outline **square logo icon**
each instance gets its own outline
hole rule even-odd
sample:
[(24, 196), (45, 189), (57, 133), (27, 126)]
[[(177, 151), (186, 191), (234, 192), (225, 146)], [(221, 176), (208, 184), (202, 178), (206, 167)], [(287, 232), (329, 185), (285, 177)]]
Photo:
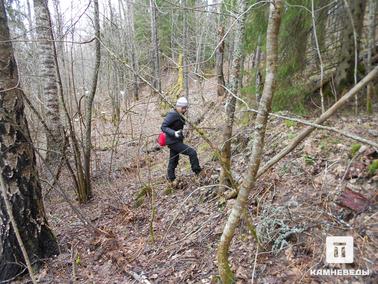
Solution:
[(353, 237), (351, 236), (328, 236), (326, 239), (326, 262), (329, 263), (353, 263), (354, 256), (353, 241)]

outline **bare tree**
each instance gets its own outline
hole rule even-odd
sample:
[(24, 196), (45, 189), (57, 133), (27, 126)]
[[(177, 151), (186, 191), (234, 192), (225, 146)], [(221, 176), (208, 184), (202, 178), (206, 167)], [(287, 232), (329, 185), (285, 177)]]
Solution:
[(231, 93), (228, 94), (228, 99), (226, 105), (226, 119), (223, 131), (223, 141), (220, 158), (225, 166), (222, 169), (220, 179), (221, 189), (225, 189), (224, 185), (230, 187), (234, 186), (233, 182), (230, 178), (231, 166), (231, 142), (233, 130), (234, 118), (236, 103), (236, 98), (233, 94), (237, 94), (240, 86), (240, 77), (241, 79), (240, 71), (243, 53), (242, 51), (243, 47), (244, 31), (245, 31), (246, 7), (245, 0), (237, 1), (238, 22), (236, 28), (234, 44), (234, 49), (231, 75), (229, 85), (229, 89)]
[(86, 126), (84, 157), (85, 187), (84, 186), (85, 192), (80, 193), (83, 195), (78, 197), (83, 202), (88, 201), (92, 194), (90, 176), (91, 178), (91, 152), (92, 144), (91, 140), (92, 128), (92, 115), (93, 103), (96, 92), (98, 80), (98, 76), (100, 65), (101, 60), (100, 39), (100, 32), (99, 13), (98, 0), (93, 0), (94, 8), (94, 14), (95, 36), (96, 38), (95, 43), (95, 63), (91, 90), (87, 98), (86, 105), (86, 111), (85, 124)]
[[(377, 5), (376, 1), (372, 0), (369, 0), (368, 7), (369, 18), (368, 19), (368, 51), (367, 66), (367, 70), (369, 73), (372, 69), (372, 54), (374, 50), (375, 38), (375, 31), (376, 27), (375, 22), (376, 5)], [(374, 84), (370, 82), (367, 86), (367, 112), (371, 114), (372, 112), (372, 98), (374, 94)]]
[(317, 52), (319, 60), (320, 66), (320, 88), (321, 108), (323, 114), (325, 111), (324, 99), (323, 88), (323, 83), (324, 71), (323, 62), (320, 49), (317, 33), (316, 23), (315, 16), (314, 4), (314, 0), (312, 0), (311, 3), (311, 10), (312, 22), (313, 28), (312, 26), (314, 38)]
[(47, 222), (42, 200), (41, 189), (36, 164), (36, 159), (24, 111), (23, 94), (19, 86), (19, 80), (17, 66), (13, 53), (13, 48), (11, 43), (4, 1), (0, 0), (0, 173), (3, 181), (1, 186), (6, 195), (0, 201), (0, 281), (8, 281), (23, 271), (24, 258), (15, 234), (16, 228), (10, 225), (11, 220), (6, 208), (5, 197), (9, 201), (12, 212), (12, 216), (17, 223), (18, 229), (31, 263), (38, 268), (41, 264), (42, 259), (59, 253), (57, 242)]
[(266, 55), (267, 53), (266, 64), (266, 77), (263, 92), (259, 106), (255, 124), (254, 137), (252, 152), (247, 174), (248, 174), (241, 187), (235, 203), (233, 207), (230, 215), (226, 223), (218, 248), (218, 267), (222, 283), (233, 283), (234, 278), (228, 262), (229, 249), (235, 230), (239, 223), (242, 214), (246, 208), (250, 191), (254, 188), (256, 180), (256, 176), (259, 168), (264, 146), (265, 131), (269, 112), (271, 108), (271, 104), (274, 91), (277, 67), (278, 49), (278, 36), (282, 10), (282, 0), (275, 0), (270, 2), (270, 11), (267, 32)]
[(38, 56), (40, 60), (40, 74), (43, 87), (43, 92), (46, 123), (50, 131), (46, 133), (47, 141), (47, 154), (46, 159), (49, 163), (58, 161), (61, 154), (63, 141), (63, 129), (60, 117), (59, 102), (55, 64), (53, 46), (53, 36), (50, 17), (47, 0), (34, 0), (34, 10), (37, 34), (36, 32), (38, 43)]
[(257, 44), (254, 61), (254, 66), (256, 71), (255, 78), (255, 88), (256, 104), (258, 105), (260, 101), (261, 96), (260, 92), (261, 84), (261, 79), (262, 81), (259, 65), (260, 65), (261, 53), (261, 34), (259, 34)]
[(151, 34), (152, 48), (153, 74), (154, 78), (153, 79), (153, 85), (160, 93), (161, 91), (161, 87), (160, 66), (159, 41), (158, 40), (157, 17), (157, 11), (156, 4), (155, 0), (150, 0), (150, 5), (151, 27)]
[[(187, 9), (184, 9), (183, 14), (183, 48), (182, 46), (183, 54), (183, 73), (184, 93), (186, 98), (190, 97), (189, 96), (189, 68), (188, 39), (188, 31), (189, 27), (188, 22), (188, 13)], [(187, 0), (183, 0), (184, 7), (186, 8), (187, 6), (188, 1)]]
[(223, 96), (225, 92), (224, 88), (225, 82), (223, 69), (224, 55), (224, 51), (225, 43), (223, 37), (224, 39), (224, 26), (220, 25), (218, 29), (218, 37), (220, 41), (216, 53), (216, 64), (217, 84), (217, 95), (219, 96)]
[(135, 99), (138, 100), (139, 98), (139, 76), (138, 78), (139, 67), (138, 58), (136, 53), (135, 40), (134, 14), (133, 7), (133, 3), (129, 2), (126, 3), (126, 8), (124, 12), (127, 26), (126, 25), (127, 31), (127, 38), (129, 57), (131, 61), (133, 69), (132, 71), (133, 73), (132, 75), (134, 80), (133, 81), (133, 94)]

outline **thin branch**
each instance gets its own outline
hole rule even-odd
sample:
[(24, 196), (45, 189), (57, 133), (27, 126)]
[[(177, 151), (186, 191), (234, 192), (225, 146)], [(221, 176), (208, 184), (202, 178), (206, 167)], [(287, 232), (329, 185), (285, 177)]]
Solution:
[[(335, 113), (337, 109), (344, 105), (350, 98), (354, 96), (365, 86), (378, 75), (378, 65), (373, 70), (366, 75), (361, 81), (346, 93), (346, 94), (324, 113), (318, 118), (313, 122), (317, 124), (322, 123)], [(286, 147), (282, 150), (265, 164), (264, 166), (259, 169), (257, 176), (258, 177), (265, 173), (269, 169), (280, 160), (294, 149), (310, 134), (316, 129), (312, 126), (308, 126), (297, 135), (293, 140), (291, 144)]]
[[(330, 131), (335, 132), (342, 135), (352, 139), (372, 146), (378, 148), (378, 144), (375, 142), (344, 131), (337, 129), (337, 128), (321, 125), (315, 122), (306, 121), (306, 120), (277, 114), (275, 113), (269, 113), (270, 116), (272, 116), (293, 121), (316, 128), (322, 129)], [(249, 107), (248, 103), (233, 93), (225, 86), (224, 87), (228, 92), (247, 107), (247, 111), (252, 111), (250, 112), (258, 113), (258, 110)]]
[(312, 18), (313, 30), (315, 42), (320, 64), (320, 70), (321, 74), (320, 81), (320, 89), (321, 105), (322, 113), (326, 112), (325, 111), (324, 101), (323, 86), (323, 76), (324, 78), (323, 63), (319, 45), (317, 34), (315, 19), (314, 2), (314, 0), (311, 0), (311, 8), (312, 13), (311, 14)]

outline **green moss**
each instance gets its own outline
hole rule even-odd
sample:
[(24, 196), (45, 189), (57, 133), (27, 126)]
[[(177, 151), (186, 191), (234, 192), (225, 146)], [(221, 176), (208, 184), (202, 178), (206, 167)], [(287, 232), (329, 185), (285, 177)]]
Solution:
[(377, 173), (378, 169), (378, 160), (376, 159), (377, 160), (373, 160), (372, 163), (368, 166), (368, 170), (370, 175), (375, 175)]
[(290, 120), (285, 120), (284, 123), (286, 126), (290, 128), (291, 127), (295, 127), (297, 124), (297, 122)]
[(315, 162), (315, 158), (309, 155), (305, 155), (304, 158), (305, 164), (308, 165), (314, 165), (316, 161)]
[(242, 95), (250, 95), (255, 94), (256, 90), (256, 89), (254, 85), (252, 86), (246, 86), (242, 88), (241, 89), (240, 91)]
[(245, 127), (249, 126), (251, 122), (250, 116), (251, 114), (250, 112), (246, 112), (244, 113), (243, 113), (240, 120), (239, 121), (239, 125)]
[(141, 187), (136, 196), (134, 206), (135, 208), (139, 207), (143, 204), (146, 197), (151, 196), (152, 192), (152, 190), (151, 186), (144, 184), (146, 185), (141, 186)]
[(295, 138), (296, 134), (295, 136), (295, 133), (288, 133), (287, 137), (290, 141), (291, 140), (294, 138)]
[(360, 149), (361, 148), (361, 144), (357, 143), (356, 144), (352, 144), (351, 146), (350, 153), (352, 157), (354, 157)]
[(308, 114), (304, 104), (306, 93), (302, 86), (286, 86), (282, 83), (281, 86), (279, 85), (275, 93), (273, 98), (272, 109), (275, 112), (285, 110), (289, 110), (297, 114), (303, 115)]
[(220, 160), (219, 153), (216, 151), (214, 151), (212, 152), (211, 161), (219, 161)]

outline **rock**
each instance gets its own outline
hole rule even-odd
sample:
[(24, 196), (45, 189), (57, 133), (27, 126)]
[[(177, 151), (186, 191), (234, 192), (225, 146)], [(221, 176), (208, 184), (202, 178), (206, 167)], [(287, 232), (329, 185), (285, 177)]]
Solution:
[(369, 131), (368, 129), (368, 133), (373, 136), (376, 137), (378, 137), (378, 130), (374, 130), (370, 129)]
[(362, 145), (358, 151), (358, 154), (360, 154), (366, 151), (368, 148), (366, 145)]
[(323, 173), (314, 178), (314, 182), (315, 184), (320, 186), (324, 184), (326, 185), (333, 184), (335, 182), (335, 178), (333, 174), (328, 173), (324, 175)]
[(293, 208), (298, 207), (299, 204), (294, 196), (287, 202), (286, 206), (287, 205), (289, 208)]

